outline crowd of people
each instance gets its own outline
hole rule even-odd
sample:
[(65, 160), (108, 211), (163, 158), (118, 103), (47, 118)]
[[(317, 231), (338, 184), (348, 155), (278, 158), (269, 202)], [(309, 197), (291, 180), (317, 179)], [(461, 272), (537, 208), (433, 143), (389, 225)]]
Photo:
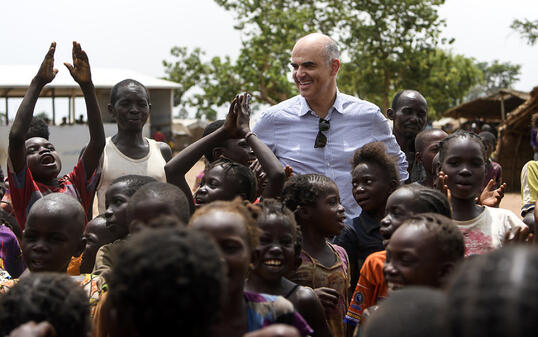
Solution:
[[(340, 337), (349, 336), (534, 336), (538, 327), (538, 251), (533, 245), (538, 166), (531, 162), (525, 170), (524, 222), (512, 212), (498, 207), (505, 191), (500, 165), (491, 159), (496, 142), (494, 133), (459, 131), (448, 135), (444, 130), (427, 128), (428, 99), (416, 90), (404, 89), (396, 94), (387, 113), (393, 128), (376, 105), (338, 91), (339, 50), (335, 40), (318, 32), (299, 39), (291, 51), (291, 66), (299, 94), (266, 110), (250, 130), (250, 94), (236, 95), (224, 120), (209, 123), (201, 138), (174, 156), (166, 143), (144, 137), (141, 131), (151, 112), (151, 98), (143, 84), (133, 79), (122, 80), (112, 88), (108, 110), (117, 123), (117, 134), (106, 139), (92, 79), (88, 57), (78, 42), (73, 42), (73, 64), (64, 63), (84, 94), (90, 140), (70, 174), (59, 176), (62, 161), (49, 139), (47, 125), (33, 117), (36, 102), (45, 85), (53, 80), (58, 71), (54, 67), (55, 42), (51, 45), (18, 110), (9, 135), (7, 178), (2, 186), (0, 237), (0, 336), (157, 336), (173, 334), (185, 336), (288, 336)], [(200, 185), (193, 193), (185, 176), (202, 157), (208, 162), (200, 178)]]

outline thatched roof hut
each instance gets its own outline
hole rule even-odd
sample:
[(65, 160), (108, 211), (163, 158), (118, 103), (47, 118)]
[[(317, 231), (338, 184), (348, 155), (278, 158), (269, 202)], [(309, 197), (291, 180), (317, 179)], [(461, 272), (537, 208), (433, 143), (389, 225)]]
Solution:
[(531, 97), (528, 93), (510, 89), (501, 89), (488, 96), (478, 98), (472, 101), (466, 102), (448, 110), (443, 113), (443, 117), (461, 118), (465, 118), (469, 120), (480, 119), (489, 122), (503, 122), (507, 117), (507, 112), (511, 112)]
[(531, 118), (533, 114), (538, 113), (538, 85), (531, 92), (527, 100), (508, 115), (504, 123), (499, 127), (495, 160), (501, 164), (503, 169), (503, 179), (508, 185), (508, 190), (517, 191), (520, 187), (520, 172), (525, 163), (533, 158), (533, 151), (530, 145), (530, 140)]

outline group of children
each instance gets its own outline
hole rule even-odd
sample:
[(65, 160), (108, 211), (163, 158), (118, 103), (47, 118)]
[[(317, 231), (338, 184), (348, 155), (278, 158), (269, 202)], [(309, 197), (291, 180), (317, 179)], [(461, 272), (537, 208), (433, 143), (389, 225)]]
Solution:
[[(535, 323), (537, 284), (536, 251), (526, 247), (499, 250), (504, 244), (533, 242), (533, 233), (512, 213), (497, 207), (504, 192), (500, 167), (489, 159), (494, 147), (494, 136), (464, 132), (448, 135), (442, 130), (426, 129), (427, 102), (418, 92), (407, 90), (397, 94), (387, 115), (394, 121), (394, 133), (410, 164), (411, 179), (402, 186), (395, 161), (387, 154), (383, 143), (370, 143), (357, 150), (352, 159), (352, 194), (362, 211), (359, 217), (347, 220), (336, 183), (321, 174), (292, 175), (250, 129), (250, 95), (235, 96), (225, 120), (209, 124), (203, 137), (172, 158), (168, 145), (142, 137), (142, 129), (151, 111), (149, 92), (136, 80), (124, 80), (113, 87), (108, 109), (117, 122), (118, 133), (106, 140), (87, 56), (76, 41), (73, 45), (73, 65), (65, 64), (83, 91), (87, 108), (90, 139), (72, 173), (60, 178), (61, 161), (47, 135), (31, 132), (33, 110), (41, 89), (55, 77), (53, 43), (20, 105), (9, 136), (8, 183), (2, 205), (0, 297), (0, 334), (18, 336), (34, 335), (79, 336), (143, 336), (176, 333), (188, 336), (398, 336), (440, 335), (453, 336), (482, 336), (481, 332), (467, 333), (475, 322), (500, 325), (496, 307), (517, 308), (506, 320), (518, 333), (498, 334), (506, 328), (490, 329), (495, 336), (525, 336)], [(199, 187), (193, 194), (184, 176), (204, 156), (207, 162)], [(534, 302), (520, 303), (522, 291), (528, 291)], [(501, 291), (508, 286), (514, 294)]]

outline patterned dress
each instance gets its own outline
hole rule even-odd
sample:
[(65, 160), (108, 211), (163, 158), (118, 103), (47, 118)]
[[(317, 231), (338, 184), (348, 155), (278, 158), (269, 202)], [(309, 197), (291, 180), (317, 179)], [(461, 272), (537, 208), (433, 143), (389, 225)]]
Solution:
[(312, 257), (303, 249), (301, 255), (302, 263), (290, 280), (303, 286), (307, 286), (314, 289), (322, 287), (326, 287), (334, 289), (340, 294), (336, 309), (326, 311), (327, 323), (334, 337), (343, 336), (345, 332), (344, 323), (344, 319), (347, 309), (348, 298), (347, 293), (350, 281), (348, 267), (349, 269), (349, 261), (345, 250), (339, 246), (327, 243), (334, 253), (336, 257), (336, 263), (328, 267), (322, 264), (316, 259)]

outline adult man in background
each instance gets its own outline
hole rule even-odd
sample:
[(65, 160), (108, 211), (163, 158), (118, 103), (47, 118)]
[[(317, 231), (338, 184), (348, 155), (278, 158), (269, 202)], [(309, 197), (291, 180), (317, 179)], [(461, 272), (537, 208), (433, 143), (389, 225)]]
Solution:
[(337, 183), (342, 201), (348, 217), (354, 218), (360, 214), (361, 209), (352, 197), (351, 168), (350, 160), (355, 150), (370, 142), (381, 141), (386, 144), (387, 152), (397, 158), (401, 181), (408, 179), (406, 156), (400, 149), (385, 118), (378, 107), (371, 103), (339, 92), (336, 83), (336, 77), (340, 66), (338, 45), (329, 36), (314, 32), (298, 40), (292, 51), (293, 78), (300, 94), (272, 107), (263, 113), (253, 130), (263, 142), (269, 146), (283, 165), (289, 165), (296, 174), (319, 173), (328, 176)]

